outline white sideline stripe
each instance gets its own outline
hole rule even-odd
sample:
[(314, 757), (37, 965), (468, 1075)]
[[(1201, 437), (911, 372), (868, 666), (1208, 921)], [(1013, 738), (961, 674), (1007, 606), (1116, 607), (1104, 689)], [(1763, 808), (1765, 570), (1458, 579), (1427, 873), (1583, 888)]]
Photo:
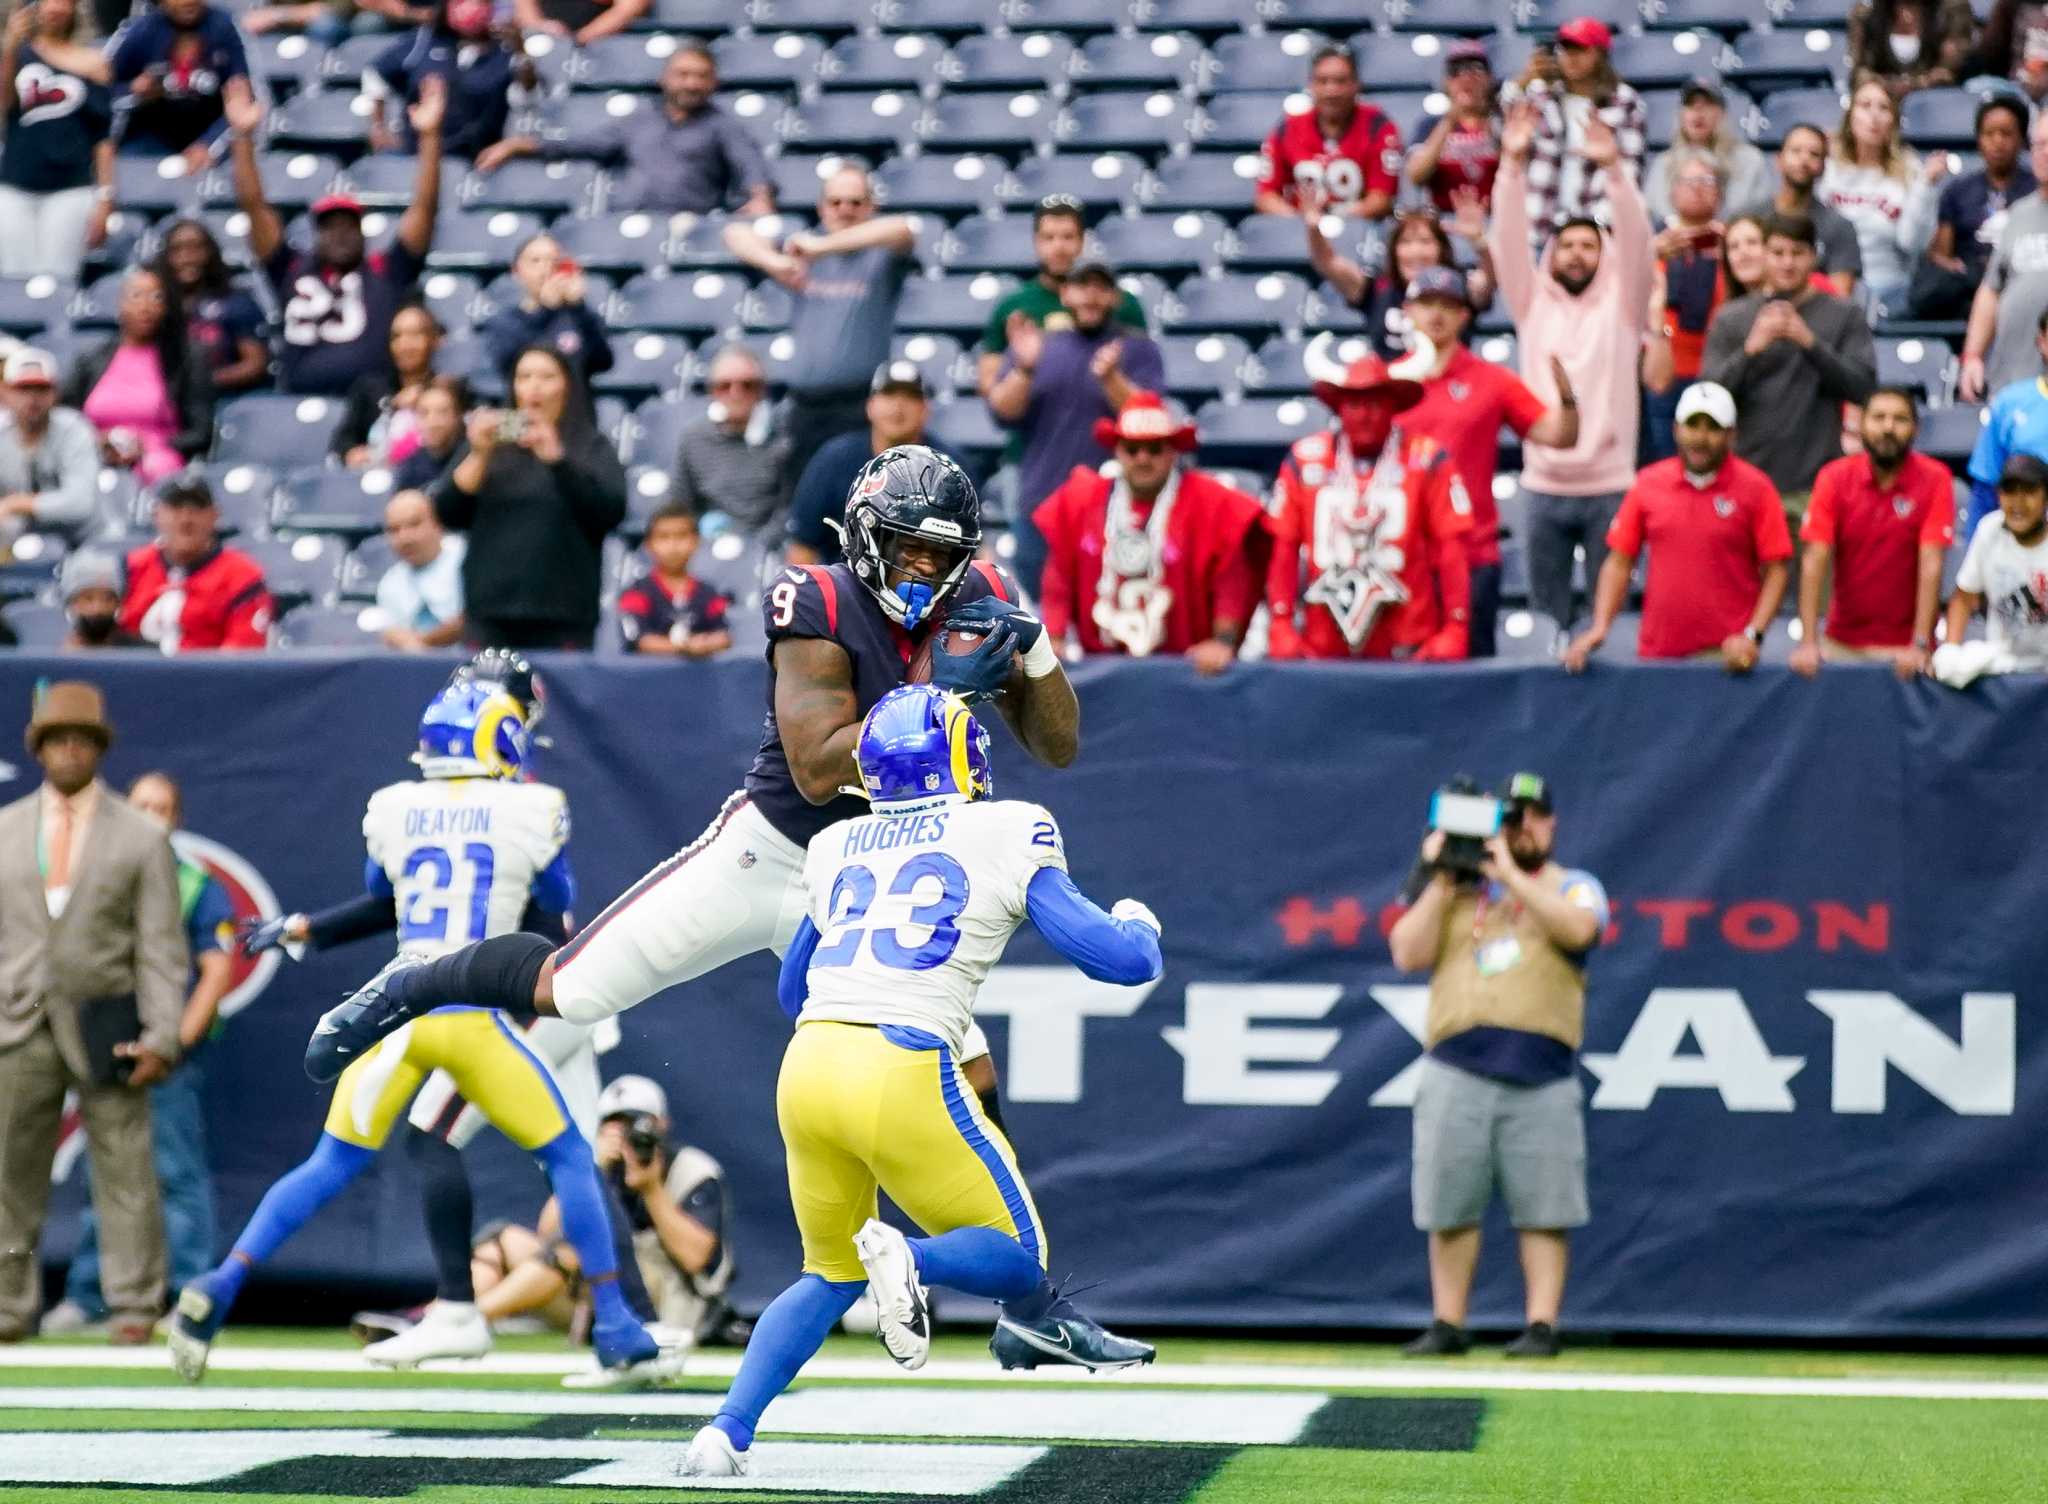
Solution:
[[(1044, 1455), (1044, 1447), (848, 1443), (762, 1442), (750, 1450), (754, 1472), (745, 1478), (682, 1478), (675, 1472), (685, 1450), (678, 1442), (549, 1440), (491, 1437), (482, 1466), (503, 1461), (590, 1463), (550, 1486), (694, 1488), (818, 1492), (868, 1492), (936, 1497), (974, 1496), (996, 1487)], [(321, 1431), (23, 1433), (8, 1440), (31, 1444), (0, 1459), (0, 1480), (8, 1484), (113, 1484), (191, 1485), (222, 1482), (259, 1467), (300, 1459), (475, 1459), (475, 1449), (461, 1438), (413, 1438), (378, 1430)]]
[[(1105, 1391), (1037, 1389), (1022, 1393), (995, 1388), (925, 1390), (828, 1386), (803, 1389), (777, 1400), (766, 1430), (807, 1436), (864, 1437), (878, 1432), (937, 1439), (1075, 1440), (1189, 1444), (1284, 1445), (1293, 1442), (1328, 1397), (1320, 1393), (1179, 1393), (1122, 1388)], [(712, 1391), (637, 1394), (376, 1387), (343, 1389), (70, 1387), (0, 1387), (0, 1409), (49, 1409), (93, 1412), (236, 1411), (284, 1413), (565, 1415), (704, 1419), (717, 1412), (722, 1396)]]
[[(1065, 1367), (1004, 1374), (989, 1360), (938, 1360), (912, 1375), (880, 1355), (870, 1359), (815, 1359), (803, 1369), (802, 1378), (865, 1381), (1082, 1385), (1095, 1394), (1126, 1385), (1139, 1388), (1356, 1389), (1407, 1391), (1598, 1392), (1803, 1397), (2048, 1401), (2048, 1382), (1950, 1379), (1828, 1378), (1610, 1373), (1424, 1363), (1356, 1368), (1339, 1365), (1168, 1364), (1091, 1377)], [(0, 1371), (36, 1369), (154, 1370), (169, 1375), (168, 1354), (158, 1348), (101, 1348), (69, 1343), (0, 1346)], [(341, 1350), (238, 1348), (231, 1345), (213, 1351), (209, 1372), (358, 1374), (373, 1371), (357, 1353)], [(494, 1354), (482, 1359), (435, 1365), (434, 1374), (551, 1377), (588, 1369), (589, 1359), (570, 1354)], [(738, 1353), (692, 1353), (685, 1373), (698, 1378), (730, 1378), (738, 1371)]]

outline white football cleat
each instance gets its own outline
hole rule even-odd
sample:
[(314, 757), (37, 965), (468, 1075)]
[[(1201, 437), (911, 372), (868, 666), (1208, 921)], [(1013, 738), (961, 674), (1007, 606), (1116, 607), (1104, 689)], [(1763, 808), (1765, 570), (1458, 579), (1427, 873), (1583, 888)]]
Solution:
[(876, 1307), (880, 1340), (893, 1359), (908, 1371), (922, 1368), (929, 1355), (932, 1333), (930, 1302), (918, 1276), (912, 1251), (900, 1231), (871, 1218), (855, 1236), (855, 1248), (868, 1278)]
[(739, 1477), (748, 1474), (749, 1461), (746, 1454), (735, 1449), (726, 1433), (715, 1425), (706, 1425), (696, 1433), (678, 1470), (681, 1475), (692, 1477)]
[(364, 1359), (379, 1366), (397, 1369), (410, 1369), (432, 1360), (480, 1358), (492, 1350), (492, 1332), (475, 1304), (436, 1300), (426, 1309), (419, 1321), (401, 1333), (368, 1345), (363, 1351)]

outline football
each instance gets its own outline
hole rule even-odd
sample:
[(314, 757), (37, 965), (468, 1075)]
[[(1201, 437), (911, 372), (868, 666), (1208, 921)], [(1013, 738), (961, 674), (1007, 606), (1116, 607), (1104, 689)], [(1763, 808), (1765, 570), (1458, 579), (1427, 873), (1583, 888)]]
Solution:
[(947, 653), (957, 655), (969, 652), (982, 641), (986, 633), (967, 627), (952, 627), (942, 623), (928, 633), (917, 647), (907, 668), (906, 683), (930, 682), (932, 655), (936, 647), (942, 647)]

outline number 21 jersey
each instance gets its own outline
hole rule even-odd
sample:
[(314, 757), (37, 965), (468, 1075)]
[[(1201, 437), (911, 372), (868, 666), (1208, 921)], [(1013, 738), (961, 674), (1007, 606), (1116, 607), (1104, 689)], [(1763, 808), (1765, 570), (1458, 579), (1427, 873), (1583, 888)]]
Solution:
[(389, 327), (424, 264), (401, 241), (383, 249), (366, 251), (360, 265), (345, 274), (320, 267), (312, 254), (281, 244), (264, 265), (277, 297), (280, 328), (279, 386), (285, 393), (342, 396), (359, 376), (388, 367)]
[(413, 780), (385, 786), (370, 797), (363, 821), (370, 890), (395, 894), (399, 945), (409, 953), (444, 954), (481, 939), (517, 930), (530, 895), (542, 910), (567, 913), (574, 896), (566, 849), (570, 825), (565, 794), (553, 786), (482, 779)]
[(1028, 885), (1041, 867), (1066, 868), (1060, 833), (1050, 813), (1037, 804), (1020, 801), (939, 804), (914, 813), (875, 814), (835, 824), (811, 840), (804, 869), (810, 918), (821, 934), (809, 966), (803, 1019), (912, 1027), (940, 1037), (958, 1053), (979, 988), (1026, 914)]

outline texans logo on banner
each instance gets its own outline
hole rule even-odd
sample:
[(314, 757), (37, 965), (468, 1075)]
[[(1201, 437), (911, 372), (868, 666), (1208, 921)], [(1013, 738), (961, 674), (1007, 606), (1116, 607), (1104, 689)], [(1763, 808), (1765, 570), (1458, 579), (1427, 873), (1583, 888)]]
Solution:
[[(200, 866), (220, 884), (229, 901), (232, 918), (220, 940), (232, 958), (231, 985), (220, 1006), (219, 1015), (224, 1021), (255, 1000), (267, 987), (281, 964), (281, 953), (274, 949), (254, 958), (244, 955), (233, 940), (233, 929), (245, 920), (278, 918), (283, 912), (273, 891), (254, 865), (224, 844), (180, 830), (172, 835), (172, 846), (181, 860)], [(64, 1182), (85, 1146), (75, 1095), (67, 1094), (61, 1118), (58, 1147), (51, 1171), (52, 1183)]]
[(26, 126), (59, 119), (77, 110), (85, 100), (88, 88), (81, 79), (52, 69), (39, 62), (32, 62), (22, 67), (16, 74), (16, 91), (22, 111), (19, 125)]
[(1404, 467), (1390, 454), (1373, 470), (1362, 490), (1355, 483), (1333, 482), (1317, 490), (1313, 561), (1318, 573), (1305, 594), (1308, 602), (1328, 608), (1346, 640), (1354, 649), (1365, 642), (1383, 608), (1405, 602), (1409, 593), (1400, 576), (1405, 564), (1405, 539), (1409, 522)]

